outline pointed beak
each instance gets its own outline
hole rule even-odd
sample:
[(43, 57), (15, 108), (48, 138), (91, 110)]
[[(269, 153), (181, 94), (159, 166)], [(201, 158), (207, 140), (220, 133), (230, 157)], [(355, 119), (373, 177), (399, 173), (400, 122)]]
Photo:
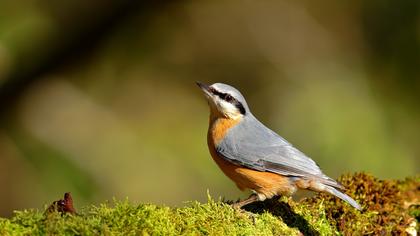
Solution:
[(210, 86), (206, 84), (200, 82), (196, 82), (196, 83), (204, 93), (205, 93), (206, 97), (212, 97), (212, 93), (210, 91)]

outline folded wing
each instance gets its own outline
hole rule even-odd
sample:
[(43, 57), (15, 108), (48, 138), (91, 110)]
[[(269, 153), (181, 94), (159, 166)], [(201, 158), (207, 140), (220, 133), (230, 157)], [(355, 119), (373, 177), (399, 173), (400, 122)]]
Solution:
[(265, 126), (253, 116), (250, 113), (244, 120), (227, 132), (226, 136), (218, 145), (216, 149), (219, 154), (227, 160), (233, 163), (242, 165), (255, 170), (272, 172), (287, 176), (298, 177), (302, 177), (319, 181), (324, 184), (337, 188), (342, 188), (342, 186), (334, 180), (323, 174), (318, 165), (311, 159), (301, 152), (280, 136)]

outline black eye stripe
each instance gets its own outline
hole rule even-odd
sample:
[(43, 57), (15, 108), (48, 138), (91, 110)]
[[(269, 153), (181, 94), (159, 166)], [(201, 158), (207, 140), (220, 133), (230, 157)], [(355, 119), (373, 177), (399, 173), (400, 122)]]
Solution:
[(211, 88), (210, 86), (209, 91), (214, 94), (218, 93), (218, 91), (216, 91), (212, 86)]
[(235, 99), (235, 104), (234, 102), (235, 107), (239, 110), (242, 115), (245, 115), (246, 113), (246, 111), (243, 105), (241, 104), (243, 103), (241, 103)]
[(241, 114), (245, 115), (246, 111), (242, 103), (240, 102), (231, 95), (227, 93), (223, 93), (218, 91), (215, 89), (211, 87), (209, 88), (210, 92), (214, 94), (220, 98), (232, 104), (239, 110)]
[(213, 88), (211, 88), (210, 91), (214, 94), (222, 99), (224, 99), (226, 95), (226, 93), (222, 93), (218, 91)]
[(220, 98), (226, 101), (230, 102), (234, 100), (237, 100), (233, 98), (230, 94), (218, 92), (216, 91), (215, 95), (216, 95)]

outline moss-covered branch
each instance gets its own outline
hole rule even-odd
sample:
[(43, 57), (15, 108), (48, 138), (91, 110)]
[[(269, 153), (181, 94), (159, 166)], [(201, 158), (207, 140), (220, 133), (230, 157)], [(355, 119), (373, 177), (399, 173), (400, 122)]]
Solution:
[(37, 235), (41, 234), (74, 235), (111, 235), (115, 234), (122, 235), (202, 235), (302, 235), (327, 235), (342, 234), (347, 235), (410, 234), (419, 230), (418, 222), (420, 217), (420, 177), (410, 178), (403, 181), (384, 181), (365, 174), (359, 174), (343, 176), (340, 180), (348, 189), (347, 193), (363, 205), (364, 209), (361, 213), (339, 200), (326, 194), (322, 194), (297, 202), (285, 197), (254, 204), (246, 207), (247, 213), (235, 210), (226, 203), (209, 198), (208, 203), (203, 204), (195, 202), (185, 207), (173, 208), (147, 204), (133, 205), (126, 201), (87, 207), (76, 214), (63, 214), (57, 211), (45, 211), (31, 210), (17, 211), (11, 219), (0, 219), (0, 235)]

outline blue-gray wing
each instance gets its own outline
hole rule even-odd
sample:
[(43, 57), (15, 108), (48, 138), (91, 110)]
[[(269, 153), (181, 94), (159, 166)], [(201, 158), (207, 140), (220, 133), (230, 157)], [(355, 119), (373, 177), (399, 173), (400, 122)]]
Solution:
[(260, 171), (266, 171), (288, 176), (311, 178), (318, 180), (325, 184), (339, 188), (343, 187), (334, 180), (323, 174), (318, 165), (311, 159), (294, 147), (284, 139), (258, 121), (252, 114), (248, 114), (243, 121), (229, 130), (223, 140), (217, 145), (216, 150), (220, 156), (233, 163), (237, 164)]

